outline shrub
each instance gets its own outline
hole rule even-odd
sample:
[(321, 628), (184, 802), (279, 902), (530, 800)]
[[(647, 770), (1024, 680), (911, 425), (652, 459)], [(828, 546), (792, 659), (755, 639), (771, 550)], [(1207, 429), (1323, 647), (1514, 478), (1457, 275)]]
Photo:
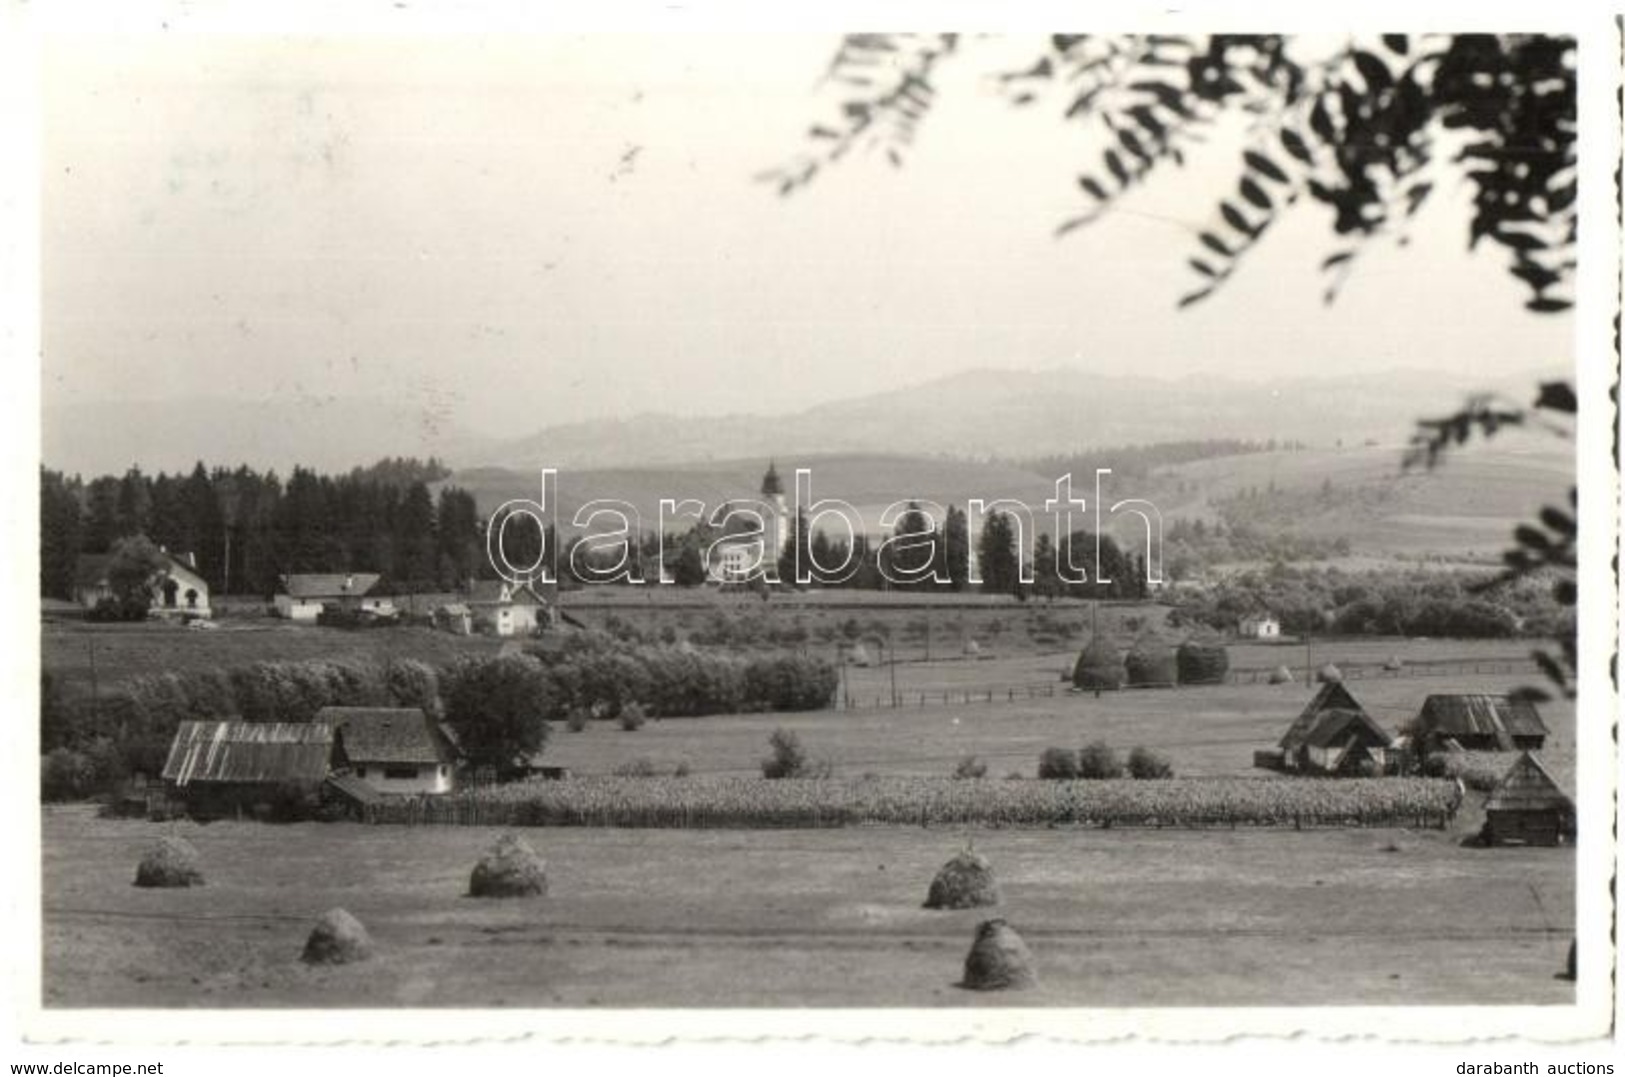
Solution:
[(986, 762), (974, 755), (968, 755), (961, 759), (953, 772), (953, 776), (958, 779), (979, 779), (985, 777), (988, 768)]
[(1105, 780), (1120, 778), (1123, 773), (1123, 766), (1115, 751), (1101, 741), (1096, 741), (1084, 747), (1077, 756), (1078, 777), (1086, 779)]
[(591, 712), (585, 708), (577, 707), (571, 709), (567, 715), (566, 726), (569, 731), (578, 733), (584, 731), (591, 720)]
[(1173, 777), (1173, 769), (1168, 759), (1161, 754), (1142, 746), (1135, 746), (1128, 755), (1127, 770), (1131, 778), (1144, 780), (1165, 779)]
[(95, 782), (95, 768), (91, 759), (85, 754), (65, 748), (55, 748), (41, 757), (41, 799), (47, 802), (57, 802), (84, 799), (93, 790)]
[(686, 759), (679, 762), (673, 771), (672, 776), (678, 778), (683, 778), (689, 776), (691, 769), (690, 765)]
[(641, 728), (646, 722), (647, 718), (643, 707), (635, 702), (630, 702), (623, 705), (619, 717), (619, 721), (622, 729), (626, 731), (635, 731)]
[(809, 763), (799, 739), (794, 732), (782, 729), (775, 729), (769, 739), (772, 754), (761, 762), (763, 777), (770, 779), (795, 778), (806, 776), (809, 768)]
[(1038, 778), (1048, 780), (1069, 780), (1079, 777), (1079, 767), (1077, 754), (1069, 749), (1052, 747), (1044, 750), (1040, 757), (1038, 769)]

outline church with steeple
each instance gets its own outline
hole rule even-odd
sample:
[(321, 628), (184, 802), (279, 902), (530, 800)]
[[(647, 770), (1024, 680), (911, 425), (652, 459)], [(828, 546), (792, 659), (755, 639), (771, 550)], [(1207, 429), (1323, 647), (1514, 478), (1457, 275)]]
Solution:
[[(785, 540), (792, 532), (793, 522), (785, 494), (784, 485), (776, 469), (776, 462), (771, 460), (760, 484), (759, 499), (767, 510), (768, 518), (764, 520), (766, 533), (762, 540), (761, 562), (773, 567)], [(709, 570), (710, 578), (719, 583), (743, 582), (758, 563), (757, 540), (741, 538), (733, 541), (722, 539), (715, 547)]]

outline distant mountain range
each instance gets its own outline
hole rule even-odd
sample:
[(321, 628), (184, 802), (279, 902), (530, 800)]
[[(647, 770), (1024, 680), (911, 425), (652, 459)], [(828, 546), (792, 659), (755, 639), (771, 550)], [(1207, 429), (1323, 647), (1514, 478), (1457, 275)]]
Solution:
[(87, 474), (120, 472), (134, 463), (149, 471), (189, 469), (195, 461), (287, 469), (295, 462), (335, 471), (395, 455), (438, 456), (456, 469), (631, 468), (832, 454), (887, 454), (981, 460), (1015, 460), (1100, 447), (1222, 437), (1304, 442), (1317, 447), (1374, 440), (1393, 445), (1406, 440), (1417, 417), (1448, 413), (1471, 391), (1500, 391), (1518, 400), (1531, 399), (1537, 376), (1471, 381), (1456, 373), (1398, 371), (1378, 376), (1328, 375), (1262, 382), (1207, 378), (1172, 381), (1135, 377), (1098, 377), (1074, 368), (1043, 371), (968, 370), (907, 389), (860, 395), (786, 414), (683, 417), (657, 412), (550, 426), (512, 440), (471, 435), (456, 415), (419, 413), (410, 404), (383, 399), (113, 402), (44, 409), (42, 457), (49, 467)]

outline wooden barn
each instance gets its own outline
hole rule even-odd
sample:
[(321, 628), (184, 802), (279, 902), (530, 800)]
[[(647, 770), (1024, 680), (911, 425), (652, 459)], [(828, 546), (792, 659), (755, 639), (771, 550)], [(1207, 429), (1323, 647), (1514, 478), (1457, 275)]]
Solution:
[(1411, 725), (1411, 733), (1418, 751), (1423, 754), (1446, 748), (1450, 740), (1469, 751), (1538, 751), (1543, 747), (1548, 730), (1532, 702), (1501, 695), (1477, 694), (1435, 694), (1428, 697)]
[(1526, 750), (1490, 794), (1484, 805), (1485, 821), (1481, 834), (1485, 843), (1491, 845), (1529, 845), (1552, 846), (1575, 840), (1576, 807), (1535, 755)]
[(419, 708), (345, 707), (326, 707), (317, 712), (316, 721), (333, 729), (333, 766), (384, 794), (431, 795), (450, 793), (455, 787), (456, 749), (437, 724)]
[(1341, 681), (1324, 683), (1279, 742), (1279, 765), (1286, 770), (1329, 775), (1356, 776), (1366, 773), (1385, 773), (1389, 768), (1393, 737), (1368, 715)]
[(274, 810), (280, 800), (314, 798), (329, 771), (333, 748), (333, 727), (316, 723), (262, 723), (226, 720), (181, 722), (174, 738), (161, 776), (172, 798), (183, 801), (188, 814), (200, 818)]

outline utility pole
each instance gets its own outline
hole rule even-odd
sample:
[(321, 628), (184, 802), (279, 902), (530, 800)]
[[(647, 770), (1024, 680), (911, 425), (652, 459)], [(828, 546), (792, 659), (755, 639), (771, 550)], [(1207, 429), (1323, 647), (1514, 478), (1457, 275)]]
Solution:
[(1306, 683), (1313, 692), (1314, 678), (1314, 671), (1312, 653), (1312, 630), (1306, 629), (1305, 633), (1306, 653)]
[(899, 699), (897, 690), (896, 673), (897, 656), (895, 646), (889, 647), (890, 667), (890, 675), (891, 697), (892, 707), (895, 708), (899, 705)]

